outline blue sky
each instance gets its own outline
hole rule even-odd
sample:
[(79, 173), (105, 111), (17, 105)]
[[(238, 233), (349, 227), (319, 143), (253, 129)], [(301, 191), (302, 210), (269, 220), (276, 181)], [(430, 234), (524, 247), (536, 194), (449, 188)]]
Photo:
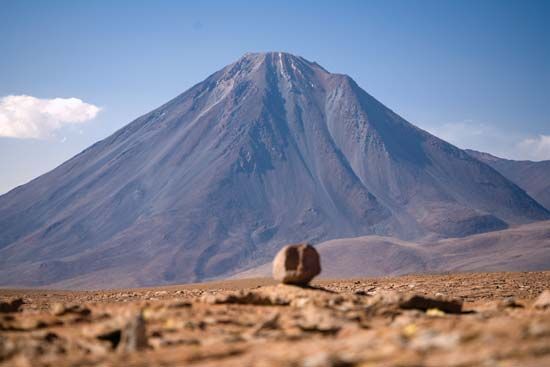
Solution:
[[(463, 148), (473, 148), (509, 158), (538, 160), (550, 158), (550, 1), (194, 1), (50, 1), (0, 0), (0, 136), (0, 194), (51, 169), (96, 141), (105, 137), (135, 118), (165, 102), (248, 51), (287, 51), (317, 62), (330, 71), (348, 74), (364, 89), (411, 122)], [(13, 128), (13, 118), (22, 114), (28, 126)], [(40, 114), (45, 108), (56, 113), (47, 118)]]

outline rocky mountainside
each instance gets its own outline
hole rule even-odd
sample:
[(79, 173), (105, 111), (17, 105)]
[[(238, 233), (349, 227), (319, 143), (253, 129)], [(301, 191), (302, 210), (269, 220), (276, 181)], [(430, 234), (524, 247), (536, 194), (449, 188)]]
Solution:
[(526, 160), (522, 161), (505, 159), (494, 156), (490, 154), (471, 150), (466, 150), (467, 153), (479, 160), (489, 165), (527, 192), (532, 197), (550, 211), (550, 160), (540, 161), (530, 161)]
[(331, 73), (313, 62), (289, 54), (269, 52), (245, 55), (159, 108), (143, 116), (44, 175), (0, 197), (0, 284), (40, 286), (68, 281), (87, 287), (135, 286), (200, 280), (222, 276), (268, 261), (281, 245), (289, 242), (310, 241), (315, 243), (329, 239), (374, 234), (395, 236), (404, 239), (455, 237), (507, 228), (511, 224), (520, 224), (550, 218), (549, 212), (500, 173), (461, 150), (413, 126), (361, 89), (349, 76)]

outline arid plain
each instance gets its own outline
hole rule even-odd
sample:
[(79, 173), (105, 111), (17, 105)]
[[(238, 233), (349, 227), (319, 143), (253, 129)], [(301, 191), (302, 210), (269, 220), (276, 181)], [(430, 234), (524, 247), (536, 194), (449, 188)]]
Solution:
[(550, 299), (542, 293), (550, 287), (550, 272), (508, 272), (504, 273), (464, 273), (444, 275), (420, 275), (342, 280), (319, 280), (307, 288), (277, 284), (271, 279), (249, 279), (169, 287), (92, 291), (16, 290), (0, 290), (2, 304), (0, 318), (0, 366), (115, 366), (179, 366), (440, 366), (542, 366), (550, 364)]

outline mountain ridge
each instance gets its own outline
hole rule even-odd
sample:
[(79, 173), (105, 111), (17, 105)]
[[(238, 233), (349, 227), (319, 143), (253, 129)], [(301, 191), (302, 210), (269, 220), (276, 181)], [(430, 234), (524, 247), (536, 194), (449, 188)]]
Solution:
[[(355, 278), (371, 276), (393, 276), (410, 274), (485, 271), (531, 271), (548, 270), (550, 262), (549, 242), (550, 234), (550, 221), (543, 221), (513, 227), (499, 231), (488, 232), (460, 238), (442, 239), (423, 244), (400, 240), (396, 238), (372, 235), (353, 238), (344, 238), (326, 241), (316, 246), (322, 260), (322, 278)], [(231, 279), (270, 277), (272, 264), (268, 262), (254, 268), (245, 270), (231, 276)], [(521, 242), (521, 247), (516, 245)]]
[(523, 189), (532, 197), (545, 207), (546, 209), (550, 210), (550, 160), (537, 161), (504, 159), (487, 153), (466, 149), (465, 151), (477, 159), (489, 165)]

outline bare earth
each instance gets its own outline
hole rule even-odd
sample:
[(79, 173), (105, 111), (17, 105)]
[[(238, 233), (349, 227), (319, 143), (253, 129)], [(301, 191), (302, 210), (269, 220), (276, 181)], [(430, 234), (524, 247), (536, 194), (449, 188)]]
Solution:
[[(176, 366), (181, 365), (204, 366), (542, 366), (550, 366), (550, 309), (532, 305), (543, 290), (550, 289), (550, 271), (515, 273), (485, 273), (409, 276), (352, 280), (322, 280), (307, 289), (273, 284), (271, 280), (257, 279), (157, 288), (78, 292), (35, 290), (0, 290), (0, 366), (113, 366)], [(24, 303), (18, 307), (16, 298), (22, 298)]]

